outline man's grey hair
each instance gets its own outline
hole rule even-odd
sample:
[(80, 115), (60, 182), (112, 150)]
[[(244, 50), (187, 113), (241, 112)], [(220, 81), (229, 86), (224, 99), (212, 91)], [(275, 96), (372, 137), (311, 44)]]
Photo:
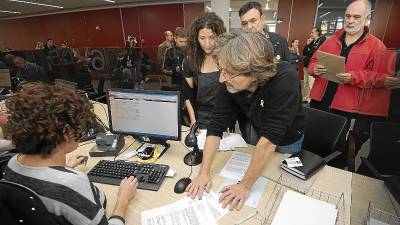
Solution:
[(372, 11), (372, 4), (370, 0), (355, 0), (351, 2), (347, 7), (347, 8), (354, 4), (359, 2), (363, 2), (365, 4), (366, 8), (366, 15), (370, 15)]
[(225, 70), (230, 73), (235, 74), (235, 73), (247, 76), (255, 75), (259, 84), (262, 85), (276, 74), (276, 61), (274, 57), (274, 49), (270, 41), (266, 37), (266, 36), (256, 31), (244, 29), (237, 29), (230, 33), (224, 33), (217, 39), (216, 46), (213, 52), (213, 56), (217, 59), (219, 64), (224, 67)]

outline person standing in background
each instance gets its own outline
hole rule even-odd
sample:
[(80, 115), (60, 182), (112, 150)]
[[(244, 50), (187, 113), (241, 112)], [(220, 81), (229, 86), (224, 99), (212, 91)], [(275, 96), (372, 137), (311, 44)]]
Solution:
[[(164, 32), (164, 34), (165, 40), (158, 46), (157, 57), (157, 69), (158, 67), (161, 71), (162, 73), (162, 64), (164, 61), (164, 57), (166, 49), (172, 47), (174, 43), (174, 39), (173, 34), (171, 31), (168, 30)], [(172, 79), (167, 76), (165, 76), (167, 83), (170, 84)]]
[(314, 27), (313, 26), (312, 32), (311, 30), (310, 36), (307, 40), (307, 45), (304, 47), (303, 52), (304, 60), (303, 58), (304, 64), (304, 77), (303, 96), (303, 100), (308, 102), (309, 98), (310, 89), (313, 85), (314, 79), (311, 75), (310, 77), (307, 70), (312, 56), (323, 43), (326, 39), (326, 37), (322, 36), (322, 32), (320, 28)]
[(293, 39), (291, 42), (289, 49), (289, 55), (288, 59), (289, 63), (291, 63), (296, 69), (298, 72), (298, 66), (299, 62), (303, 59), (303, 57), (299, 50), (300, 41), (297, 39)]
[(265, 25), (265, 17), (263, 14), (261, 4), (257, 2), (248, 2), (241, 7), (239, 11), (239, 15), (241, 23), (242, 28), (247, 29), (252, 29), (257, 31), (265, 35), (273, 45), (275, 57), (277, 62), (284, 61), (288, 61), (289, 53), (288, 48), (288, 44), (285, 38), (284, 38), (278, 34), (268, 31), (268, 26)]
[(163, 73), (171, 77), (173, 86), (182, 86), (183, 78), (182, 72), (183, 74), (183, 62), (186, 58), (187, 36), (186, 30), (182, 27), (177, 27), (175, 31), (175, 46), (169, 48), (165, 51), (164, 60), (162, 67)]

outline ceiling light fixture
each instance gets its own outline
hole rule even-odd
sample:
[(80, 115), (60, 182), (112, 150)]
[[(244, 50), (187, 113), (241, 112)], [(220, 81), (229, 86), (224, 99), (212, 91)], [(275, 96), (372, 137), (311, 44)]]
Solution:
[(45, 4), (33, 2), (28, 1), (16, 0), (8, 0), (11, 2), (23, 3), (28, 4), (42, 6), (55, 8), (62, 9), (65, 7), (60, 6)]
[(117, 3), (115, 1), (111, 0), (102, 0), (110, 3)]
[(318, 8), (324, 5), (324, 2), (321, 2), (318, 6)]
[(331, 13), (330, 11), (326, 13), (321, 15), (319, 18), (321, 18)]
[(21, 12), (10, 11), (4, 10), (0, 10), (0, 13), (6, 13), (17, 14), (21, 14)]

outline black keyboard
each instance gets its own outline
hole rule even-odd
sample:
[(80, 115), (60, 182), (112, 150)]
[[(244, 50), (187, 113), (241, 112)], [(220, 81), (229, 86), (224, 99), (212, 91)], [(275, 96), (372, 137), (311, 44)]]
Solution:
[(165, 177), (165, 176), (169, 169), (169, 165), (155, 164), (142, 164), (135, 162), (131, 162), (119, 160), (115, 161), (101, 160), (89, 171), (88, 176), (92, 182), (109, 184), (114, 185), (120, 185), (121, 180), (125, 178), (125, 177), (134, 176), (138, 179), (138, 188), (141, 189), (156, 191), (159, 189), (161, 184)]

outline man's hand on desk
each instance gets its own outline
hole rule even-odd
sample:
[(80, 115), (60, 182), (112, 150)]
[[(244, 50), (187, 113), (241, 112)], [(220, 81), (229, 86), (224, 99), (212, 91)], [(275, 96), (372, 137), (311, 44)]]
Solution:
[(249, 194), (250, 190), (251, 189), (247, 188), (244, 184), (238, 183), (240, 184), (237, 184), (226, 186), (221, 190), (222, 194), (220, 197), (219, 202), (222, 203), (222, 207), (225, 208), (229, 205), (229, 210), (232, 211), (233, 209), (240, 210), (243, 206)]
[(205, 189), (208, 192), (210, 192), (210, 190), (212, 183), (210, 178), (209, 175), (205, 174), (198, 174), (192, 181), (188, 186), (186, 189), (186, 192), (188, 192), (187, 196), (193, 198), (191, 199), (195, 199), (197, 195), (200, 200)]
[(337, 77), (339, 81), (343, 82), (344, 84), (348, 84), (350, 82), (351, 78), (351, 73), (339, 73), (341, 74), (337, 74), (336, 77)]

